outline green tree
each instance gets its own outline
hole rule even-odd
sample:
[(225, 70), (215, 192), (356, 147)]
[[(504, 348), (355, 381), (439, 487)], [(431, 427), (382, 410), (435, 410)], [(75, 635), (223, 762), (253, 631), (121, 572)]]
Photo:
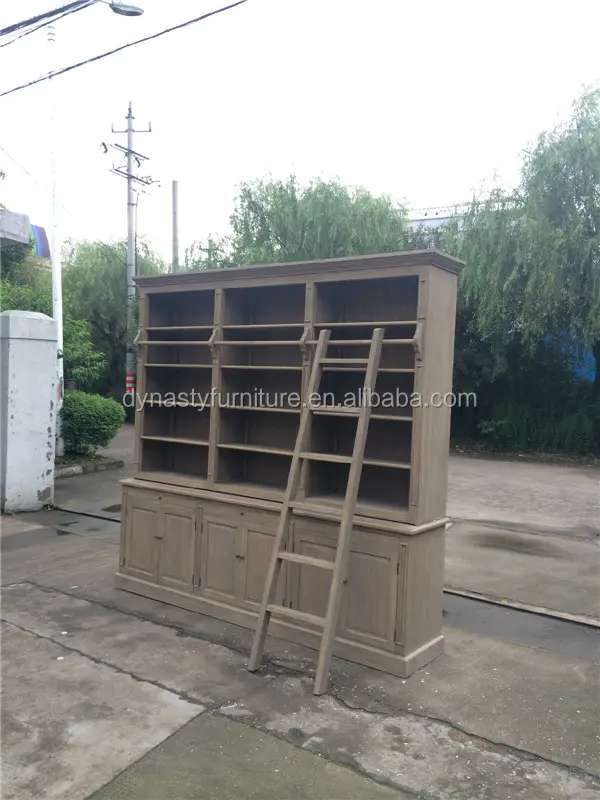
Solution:
[[(88, 388), (98, 380), (105, 366), (104, 356), (95, 348), (90, 336), (89, 326), (86, 321), (75, 319), (67, 311), (63, 319), (63, 342), (64, 372), (66, 380), (75, 380), (84, 388)], [(0, 286), (0, 310), (17, 310), (32, 311), (52, 316), (52, 300), (51, 277), (47, 269), (39, 269), (31, 274), (17, 270), (20, 279), (24, 281), (24, 274), (27, 274), (27, 282), (15, 284), (12, 280), (2, 279)]]
[(501, 338), (507, 343), (517, 336), (533, 356), (543, 336), (549, 335), (562, 343), (577, 343), (592, 348), (597, 364), (594, 396), (600, 398), (600, 89), (583, 95), (575, 104), (569, 121), (540, 136), (534, 149), (525, 155), (519, 188), (508, 196), (495, 191), (482, 202), (474, 203), (462, 230), (450, 246), (468, 263), (461, 280), (464, 301), (472, 311), (476, 330), (483, 336)]
[(402, 248), (407, 230), (406, 209), (386, 196), (376, 196), (362, 188), (349, 188), (337, 181), (314, 180), (303, 188), (293, 175), (287, 181), (261, 180), (242, 184), (230, 220), (233, 235), (227, 239), (211, 239), (206, 247), (196, 244), (186, 261), (187, 268), (196, 269), (339, 257), (398, 250)]
[[(103, 355), (106, 363), (97, 390), (119, 397), (123, 394), (127, 335), (126, 253), (125, 243), (110, 244), (84, 241), (72, 245), (63, 269), (63, 288), (65, 300), (65, 307), (74, 318), (85, 319), (90, 327), (92, 342)], [(138, 275), (156, 274), (164, 271), (164, 264), (145, 242), (138, 243), (137, 262)], [(129, 331), (129, 336), (132, 340), (136, 331)]]

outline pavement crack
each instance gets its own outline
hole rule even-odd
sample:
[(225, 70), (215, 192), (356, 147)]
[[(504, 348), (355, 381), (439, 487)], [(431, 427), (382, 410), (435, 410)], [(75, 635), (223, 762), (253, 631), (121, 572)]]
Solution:
[(109, 668), (120, 674), (125, 675), (140, 683), (145, 683), (167, 692), (190, 704), (202, 707), (203, 711), (209, 711), (220, 704), (215, 703), (211, 704), (204, 703), (185, 692), (173, 688), (159, 681), (153, 679), (142, 677), (107, 660), (90, 654), (78, 648), (70, 646), (64, 642), (42, 634), (5, 618), (0, 618), (1, 622), (43, 641), (49, 642), (67, 651), (78, 655), (95, 664)]
[(208, 713), (248, 727), (291, 745), (304, 752), (309, 752), (313, 755), (325, 761), (345, 768), (382, 786), (401, 791), (420, 800), (439, 800), (438, 797), (428, 793), (418, 792), (411, 788), (377, 774), (370, 772), (354, 759), (337, 751), (332, 755), (320, 751), (311, 747), (307, 748), (293, 736), (269, 728), (254, 721), (240, 717), (232, 717), (222, 711), (228, 704), (224, 703), (213, 709), (209, 709)]
[(473, 733), (461, 726), (447, 719), (427, 714), (418, 714), (411, 710), (393, 709), (378, 711), (350, 703), (334, 692), (329, 693), (331, 698), (348, 710), (362, 712), (377, 716), (390, 718), (399, 714), (403, 716), (415, 718), (446, 726), (452, 730), (466, 737), (474, 744), (481, 743), (492, 748), (497, 748), (503, 752), (508, 753), (520, 758), (524, 758), (545, 764), (549, 764), (568, 771), (572, 775), (598, 780), (600, 776), (581, 767), (575, 767), (566, 763), (552, 759), (545, 758), (531, 752), (512, 745)]

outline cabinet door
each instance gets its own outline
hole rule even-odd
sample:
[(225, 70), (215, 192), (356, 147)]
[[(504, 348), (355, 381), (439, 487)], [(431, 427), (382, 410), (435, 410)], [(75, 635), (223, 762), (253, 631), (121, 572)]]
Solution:
[[(331, 585), (331, 571), (322, 569), (290, 563), (290, 603), (292, 607), (323, 618), (327, 611), (327, 602)], [(336, 541), (335, 537), (336, 529), (326, 523), (303, 520), (295, 520), (292, 524), (292, 544), (294, 552), (313, 558), (319, 558), (325, 561), (334, 561)]]
[[(351, 550), (337, 629), (338, 635), (381, 648), (393, 650), (395, 646), (395, 636), (397, 593), (398, 543), (394, 537), (356, 529), (352, 533)], [(291, 595), (292, 607), (321, 617), (325, 617), (331, 582), (332, 572), (310, 566), (290, 565), (292, 569), (291, 582)], [(333, 561), (336, 555), (338, 528), (335, 524), (297, 520), (294, 524), (293, 546), (295, 552), (312, 557)]]
[[(243, 512), (240, 523), (240, 552), (243, 557), (243, 577), (240, 598), (248, 607), (255, 609), (259, 607), (262, 601), (266, 580), (268, 567), (272, 552), (278, 519), (278, 515), (266, 512)], [(276, 602), (283, 603), (285, 581), (285, 563), (282, 567)]]
[(196, 520), (199, 513), (195, 505), (184, 501), (180, 504), (161, 505), (158, 514), (159, 555), (158, 560), (158, 581), (163, 584), (184, 591), (193, 591), (195, 572)]
[(398, 541), (395, 537), (362, 530), (353, 531), (352, 548), (349, 560), (345, 600), (340, 617), (339, 632), (346, 638), (356, 640), (379, 648), (395, 650), (395, 641), (398, 571)]
[(225, 514), (214, 515), (205, 511), (202, 527), (201, 590), (203, 594), (214, 599), (230, 603), (235, 602), (243, 573), (243, 560), (242, 555), (239, 551), (239, 523), (236, 514), (229, 517)]
[(136, 577), (153, 582), (157, 581), (158, 559), (158, 506), (155, 500), (141, 494), (131, 493), (126, 495), (126, 506), (124, 562), (123, 567), (126, 572)]

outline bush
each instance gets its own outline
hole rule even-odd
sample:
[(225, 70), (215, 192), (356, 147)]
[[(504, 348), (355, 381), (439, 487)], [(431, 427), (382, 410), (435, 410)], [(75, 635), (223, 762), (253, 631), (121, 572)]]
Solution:
[(106, 446), (116, 434), (124, 420), (125, 416), (123, 407), (115, 401), (96, 394), (90, 394), (80, 391), (66, 390), (61, 412), (62, 424), (62, 431), (66, 453), (86, 455), (93, 453), (97, 447)]

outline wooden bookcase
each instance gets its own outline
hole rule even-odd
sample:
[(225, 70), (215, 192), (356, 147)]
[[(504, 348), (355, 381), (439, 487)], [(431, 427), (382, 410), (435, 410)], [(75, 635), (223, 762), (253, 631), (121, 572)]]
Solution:
[[(384, 327), (385, 337), (359, 491), (356, 531), (338, 654), (400, 674), (408, 674), (441, 651), (441, 595), (450, 405), (441, 401), (451, 391), (456, 285), (461, 263), (433, 250), (138, 279), (141, 301), (137, 393), (144, 406), (136, 413), (136, 443), (133, 477), (124, 484), (124, 517), (118, 586), (253, 627), (280, 503), (286, 482), (317, 338), (323, 328), (331, 329), (330, 357), (366, 358), (373, 327)], [(310, 456), (305, 466), (288, 546), (325, 558), (331, 556), (347, 480), (357, 418), (348, 409), (362, 401), (363, 366), (326, 366), (320, 391), (322, 407), (312, 422)], [(281, 589), (285, 602), (313, 613), (323, 613), (325, 576), (307, 566), (288, 567)], [(291, 624), (277, 623), (279, 633), (314, 646), (315, 632)]]

